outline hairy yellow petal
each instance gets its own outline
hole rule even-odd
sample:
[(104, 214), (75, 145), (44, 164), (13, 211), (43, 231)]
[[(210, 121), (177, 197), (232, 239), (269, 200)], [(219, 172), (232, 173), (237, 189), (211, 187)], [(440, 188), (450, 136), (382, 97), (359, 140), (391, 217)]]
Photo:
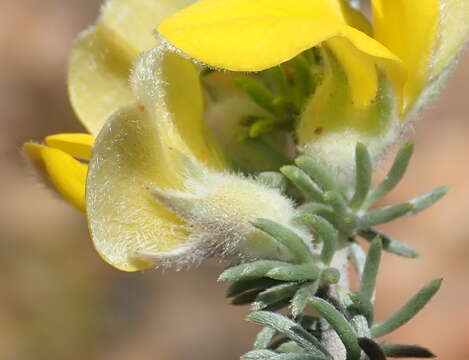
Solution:
[(97, 25), (82, 34), (72, 50), (69, 61), (68, 85), (71, 103), (78, 117), (86, 128), (93, 134), (97, 134), (109, 115), (121, 106), (128, 103), (132, 100), (132, 95), (128, 85), (128, 78), (131, 65), (140, 53), (158, 44), (158, 40), (154, 36), (153, 32), (155, 27), (162, 19), (188, 4), (190, 0), (109, 0), (103, 7), (102, 13)]
[(469, 36), (469, 0), (373, 0), (373, 12), (375, 28), (375, 38), (381, 42), (401, 58), (408, 68), (409, 78), (405, 88), (404, 98), (405, 97), (404, 105), (407, 109), (415, 102), (425, 86), (437, 76), (450, 64)]
[(153, 30), (163, 19), (180, 9), (190, 4), (193, 0), (108, 0), (103, 7), (101, 16), (99, 22), (104, 24), (112, 29), (136, 49), (140, 52), (146, 51), (157, 44), (157, 40), (154, 35)]
[[(142, 107), (149, 112), (156, 122), (157, 131), (161, 135), (161, 139), (167, 146), (175, 149), (182, 153), (196, 158), (201, 162), (212, 168), (223, 168), (223, 162), (206, 123), (204, 119), (203, 98), (197, 69), (190, 61), (171, 51), (162, 45), (143, 54), (135, 66), (131, 82), (136, 97)], [(178, 172), (179, 163), (172, 161), (168, 161), (168, 172), (172, 167), (174, 172)]]
[(76, 160), (70, 155), (61, 150), (52, 148), (34, 143), (26, 143), (24, 146), (24, 151), (36, 168), (41, 176), (48, 182), (52, 183), (54, 187), (63, 197), (80, 211), (85, 212), (85, 183), (87, 172), (87, 165)]
[(430, 74), (430, 79), (437, 76), (449, 65), (453, 62), (455, 58), (469, 38), (469, 1), (465, 0), (440, 0), (439, 27), (439, 32), (433, 52), (432, 61), (432, 68)]
[(109, 115), (119, 107), (131, 101), (132, 94), (128, 85), (129, 70), (132, 62), (137, 56), (138, 52), (108, 27), (104, 25), (98, 25), (82, 34), (72, 51), (69, 62), (68, 85), (70, 101), (78, 117), (82, 123), (91, 133), (96, 135)]
[(135, 271), (155, 266), (138, 259), (138, 252), (149, 252), (156, 253), (174, 248), (183, 242), (185, 235), (182, 221), (163, 207), (152, 197), (149, 189), (174, 184), (171, 168), (167, 166), (169, 158), (168, 152), (174, 151), (162, 145), (159, 130), (156, 123), (147, 112), (137, 105), (122, 109), (113, 115), (105, 125), (96, 141), (94, 155), (91, 159), (87, 185), (87, 211), (89, 227), (93, 241), (98, 252), (108, 263), (124, 271)]
[(66, 133), (64, 134), (56, 134), (48, 136), (44, 139), (47, 145), (53, 148), (59, 149), (69, 154), (73, 157), (85, 160), (88, 160), (91, 156), (94, 140), (95, 142), (95, 137), (92, 135), (84, 133)]
[[(348, 68), (350, 76), (360, 66), (359, 74), (354, 74), (350, 78), (351, 82), (367, 72), (367, 87), (363, 89), (357, 83), (352, 85), (357, 105), (367, 104), (375, 97), (377, 86), (375, 68), (367, 66), (372, 62), (386, 62), (393, 63), (393, 69), (400, 69), (400, 62), (389, 50), (362, 32), (347, 24), (347, 17), (343, 9), (347, 9), (344, 2), (332, 0), (259, 0), (255, 1), (243, 0), (201, 0), (163, 21), (157, 30), (176, 47), (196, 59), (215, 67), (236, 71), (259, 71), (273, 67), (294, 57), (303, 51), (335, 37), (348, 39), (350, 46), (354, 47), (365, 54), (377, 58), (368, 61), (363, 64), (353, 55), (344, 54), (343, 59), (351, 64)], [(392, 73), (397, 87), (405, 75), (402, 69)]]
[(137, 102), (122, 108), (107, 121), (96, 140), (87, 183), (87, 212), (91, 234), (97, 250), (106, 261), (121, 270), (135, 271), (156, 265), (145, 260), (144, 254), (156, 254), (174, 249), (183, 244), (186, 237), (185, 222), (158, 203), (153, 197), (151, 189), (159, 188), (182, 189), (185, 180), (194, 169), (190, 167), (193, 160), (205, 163), (212, 168), (220, 168), (223, 164), (208, 135), (203, 117), (203, 105), (198, 73), (190, 61), (160, 46), (144, 53), (136, 63), (132, 73), (131, 85)]

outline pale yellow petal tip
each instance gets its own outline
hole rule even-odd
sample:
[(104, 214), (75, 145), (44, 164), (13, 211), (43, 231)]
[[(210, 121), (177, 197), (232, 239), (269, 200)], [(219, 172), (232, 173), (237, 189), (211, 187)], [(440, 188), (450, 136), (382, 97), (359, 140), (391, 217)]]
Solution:
[(85, 183), (87, 170), (87, 166), (61, 150), (34, 143), (26, 143), (23, 147), (26, 156), (30, 159), (41, 178), (47, 183), (51, 183), (56, 190), (70, 203), (81, 212), (85, 212)]
[(147, 270), (152, 269), (158, 266), (159, 264), (148, 259), (134, 252), (128, 254), (127, 259), (121, 262), (114, 259), (109, 258), (103, 253), (96, 249), (100, 257), (108, 264), (118, 270), (126, 272), (134, 272)]
[(127, 42), (105, 25), (100, 24), (83, 31), (74, 45), (69, 57), (67, 82), (70, 102), (78, 118), (86, 129), (94, 134), (98, 133), (108, 116), (119, 107), (132, 100), (132, 95), (128, 85), (128, 78), (131, 65), (139, 53), (131, 48)]

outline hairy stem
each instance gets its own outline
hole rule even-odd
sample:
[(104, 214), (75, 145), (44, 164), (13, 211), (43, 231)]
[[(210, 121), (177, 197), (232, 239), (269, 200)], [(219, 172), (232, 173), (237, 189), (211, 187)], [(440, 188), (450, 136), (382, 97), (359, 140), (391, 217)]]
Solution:
[[(321, 319), (321, 325), (323, 330), (323, 337), (322, 341), (325, 347), (334, 358), (334, 360), (346, 360), (347, 356), (346, 350), (340, 338), (335, 330), (328, 324), (326, 320)], [(336, 298), (338, 297), (337, 286), (349, 291), (349, 280), (347, 267), (348, 261), (348, 247), (346, 246), (336, 252), (332, 261), (331, 265), (339, 270), (340, 274), (340, 280), (337, 285), (332, 285), (330, 289), (330, 295)]]

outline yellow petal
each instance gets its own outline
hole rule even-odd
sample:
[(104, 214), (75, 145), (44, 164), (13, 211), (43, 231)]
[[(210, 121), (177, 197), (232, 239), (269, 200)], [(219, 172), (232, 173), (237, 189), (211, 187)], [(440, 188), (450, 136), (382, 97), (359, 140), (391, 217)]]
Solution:
[(109, 0), (104, 6), (98, 25), (84, 32), (78, 40), (71, 53), (69, 64), (68, 82), (70, 99), (76, 114), (83, 124), (91, 133), (96, 135), (105, 121), (113, 111), (133, 100), (128, 84), (129, 71), (132, 63), (141, 52), (158, 44), (153, 35), (153, 29), (162, 19), (187, 4), (190, 0)]
[(132, 95), (128, 83), (129, 70), (132, 62), (137, 56), (138, 52), (119, 37), (109, 28), (103, 25), (98, 25), (82, 34), (72, 51), (69, 62), (68, 86), (70, 101), (78, 117), (87, 130), (96, 135), (109, 115), (122, 105), (132, 101)]
[(327, 41), (327, 44), (344, 68), (346, 74), (351, 87), (357, 87), (352, 91), (353, 103), (360, 108), (365, 108), (376, 95), (378, 88), (377, 71), (368, 71), (375, 68), (375, 62), (373, 58), (367, 54), (361, 52), (355, 47), (347, 39), (336, 37)]
[[(382, 74), (379, 80), (378, 97), (367, 109), (358, 109), (354, 106), (352, 94), (344, 66), (332, 51), (322, 50), (323, 58), (325, 62), (325, 70), (324, 79), (307, 105), (296, 128), (296, 133), (299, 145), (303, 146), (320, 140), (334, 133), (342, 133), (345, 139), (352, 132), (359, 132), (371, 137), (376, 137), (385, 132), (394, 115), (395, 98), (388, 81)], [(354, 153), (353, 149), (355, 142), (350, 152), (351, 157)], [(334, 156), (332, 152), (329, 156)]]
[[(227, 0), (223, 1), (201, 0), (163, 21), (158, 28), (159, 32), (176, 47), (196, 59), (215, 67), (236, 71), (260, 71), (275, 66), (292, 58), (304, 51), (329, 39), (336, 37), (348, 39), (353, 47), (366, 54), (376, 58), (365, 63), (360, 73), (375, 73), (375, 67), (368, 67), (370, 61), (392, 63), (394, 68), (400, 68), (400, 61), (383, 46), (365, 34), (348, 25), (343, 2), (331, 0), (293, 0), (289, 1), (277, 0)], [(369, 103), (376, 94), (376, 75), (368, 74), (367, 89), (360, 89), (360, 84), (353, 84), (357, 105)], [(398, 70), (397, 74), (393, 72), (397, 87), (405, 75), (402, 70)], [(358, 59), (351, 59), (355, 65), (349, 67), (350, 72), (362, 63)], [(343, 56), (346, 61), (353, 56)], [(352, 78), (359, 78), (358, 74)]]
[[(140, 104), (155, 120), (158, 133), (161, 134), (161, 139), (167, 146), (175, 149), (184, 154), (195, 157), (201, 162), (212, 168), (223, 168), (223, 161), (212, 137), (207, 124), (204, 119), (203, 99), (198, 72), (192, 62), (169, 50), (165, 46), (161, 46), (144, 53), (135, 66), (131, 82), (136, 97)], [(167, 167), (174, 167), (174, 172), (179, 171), (177, 162), (169, 161)]]
[(448, 66), (462, 47), (469, 34), (469, 0), (373, 0), (373, 12), (375, 28), (375, 38), (381, 42), (402, 59), (408, 69), (409, 79), (406, 85), (404, 94), (405, 100), (404, 107), (408, 108), (413, 104), (427, 83), (439, 74)]
[(151, 119), (148, 112), (137, 105), (122, 109), (113, 115), (103, 128), (96, 142), (94, 155), (91, 160), (87, 186), (87, 213), (90, 232), (95, 246), (100, 255), (110, 264), (124, 271), (135, 271), (155, 266), (137, 259), (139, 251), (156, 253), (174, 248), (183, 242), (185, 234), (181, 220), (161, 206), (152, 196), (150, 190), (152, 188), (171, 185), (174, 177), (167, 162), (169, 149), (162, 144), (159, 131), (155, 121)]
[(369, 151), (373, 162), (382, 158), (383, 154), (396, 140), (400, 136), (403, 124), (397, 115), (399, 107), (390, 81), (380, 72), (378, 79), (379, 85), (377, 98), (365, 109), (360, 109), (353, 105), (353, 99), (351, 91), (343, 65), (331, 51), (323, 48), (322, 55), (325, 65), (325, 71), (323, 80), (306, 106), (296, 128), (296, 134), (301, 151), (313, 157), (345, 183), (353, 176), (355, 159), (355, 147), (358, 142), (365, 144)]
[(76, 160), (68, 154), (60, 150), (33, 143), (26, 143), (24, 146), (24, 151), (42, 176), (47, 180), (52, 183), (54, 187), (63, 197), (80, 211), (85, 212), (85, 183), (88, 166)]
[(69, 154), (73, 157), (85, 160), (88, 160), (91, 156), (93, 145), (95, 138), (93, 135), (82, 133), (73, 133), (69, 134), (57, 134), (48, 136), (44, 139), (47, 145), (53, 148), (59, 149)]
[(430, 79), (438, 76), (447, 66), (453, 62), (456, 56), (462, 49), (464, 45), (469, 39), (469, 1), (465, 0), (440, 0), (439, 31), (438, 39), (436, 43), (436, 47), (433, 52), (432, 65)]
[(342, 1), (341, 4), (343, 15), (348, 25), (370, 36), (374, 35), (373, 34), (373, 29), (371, 24), (364, 14), (360, 11), (351, 6), (346, 2)]
[(112, 29), (136, 49), (140, 52), (145, 51), (158, 44), (158, 40), (154, 36), (153, 30), (164, 18), (190, 4), (193, 0), (108, 0), (103, 7), (101, 16), (99, 22), (104, 24)]

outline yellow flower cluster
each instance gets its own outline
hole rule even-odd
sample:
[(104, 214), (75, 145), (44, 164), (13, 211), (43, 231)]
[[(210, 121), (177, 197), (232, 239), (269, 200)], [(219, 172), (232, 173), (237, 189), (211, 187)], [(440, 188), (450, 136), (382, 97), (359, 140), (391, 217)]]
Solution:
[[(469, 2), (465, 0), (373, 0), (373, 25), (357, 10), (341, 0), (108, 0), (96, 25), (84, 32), (77, 41), (70, 56), (68, 84), (71, 103), (77, 115), (90, 134), (59, 134), (46, 138), (45, 144), (26, 143), (24, 150), (38, 170), (64, 198), (87, 215), (91, 236), (100, 255), (109, 263), (123, 270), (134, 271), (172, 260), (179, 264), (197, 260), (207, 252), (207, 239), (242, 241), (229, 234), (241, 234), (246, 238), (254, 238), (254, 230), (248, 222), (261, 215), (288, 226), (293, 213), (293, 204), (278, 192), (241, 175), (230, 174), (230, 155), (223, 151), (207, 121), (207, 105), (200, 79), (201, 64), (234, 72), (258, 72), (278, 66), (314, 47), (321, 51), (324, 72), (322, 81), (303, 109), (294, 130), (298, 149), (329, 158), (342, 148), (351, 149), (359, 139), (379, 151), (395, 139), (404, 122), (442, 83), (469, 35)], [(223, 117), (239, 110), (236, 100), (233, 106), (224, 107), (218, 120), (223, 133)], [(160, 37), (152, 34), (157, 27)]]

